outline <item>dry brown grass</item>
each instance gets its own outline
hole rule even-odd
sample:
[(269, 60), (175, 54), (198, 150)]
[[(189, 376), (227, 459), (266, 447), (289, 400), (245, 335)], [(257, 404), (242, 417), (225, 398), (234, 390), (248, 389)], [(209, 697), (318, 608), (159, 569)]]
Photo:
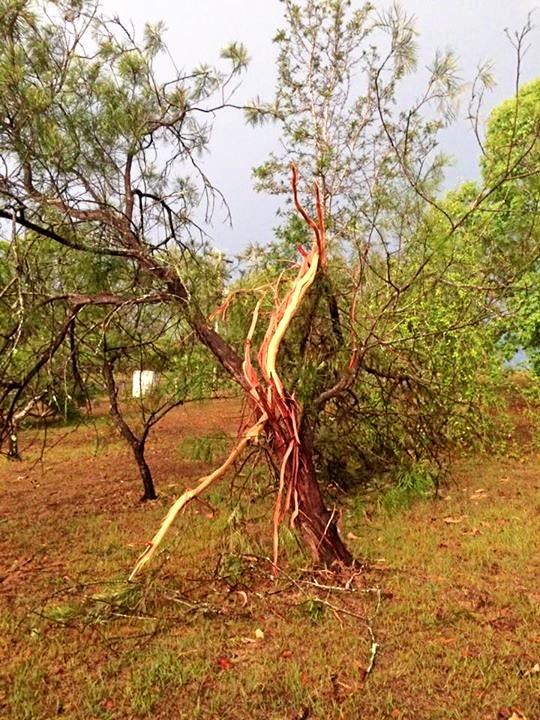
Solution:
[[(0, 463), (0, 598), (2, 674), (0, 717), (12, 720), (43, 720), (60, 716), (71, 720), (184, 719), (330, 719), (499, 720), (519, 712), (529, 720), (540, 718), (537, 665), (540, 661), (538, 520), (539, 456), (508, 459), (477, 457), (458, 462), (440, 500), (419, 503), (390, 515), (358, 500), (350, 503), (341, 523), (357, 556), (368, 561), (354, 577), (310, 573), (290, 531), (281, 530), (285, 574), (274, 581), (267, 560), (272, 535), (266, 512), (272, 498), (231, 509), (226, 484), (212, 492), (209, 505), (197, 504), (179, 521), (153, 570), (140, 585), (128, 586), (124, 579), (175, 493), (208, 467), (205, 462), (184, 456), (191, 446), (204, 450), (190, 455), (209, 457), (205, 441), (192, 440), (210, 433), (219, 439), (215, 452), (222, 452), (221, 432), (234, 432), (239, 409), (233, 400), (175, 411), (156, 432), (149, 454), (162, 498), (154, 505), (139, 506), (140, 489), (126, 449), (106, 433), (99, 445), (89, 428), (79, 428), (46, 454), (42, 465), (31, 466), (36, 444), (24, 464)], [(372, 671), (366, 678), (374, 638), (379, 646)], [(249, 479), (255, 489), (264, 478)], [(52, 440), (66, 430), (51, 430)]]

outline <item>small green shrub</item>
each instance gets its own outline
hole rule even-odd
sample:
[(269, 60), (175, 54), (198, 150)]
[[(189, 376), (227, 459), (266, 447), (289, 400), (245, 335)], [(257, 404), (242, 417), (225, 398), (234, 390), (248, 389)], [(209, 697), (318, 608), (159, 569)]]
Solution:
[(128, 614), (132, 613), (139, 609), (143, 600), (143, 592), (140, 586), (131, 584), (122, 584), (118, 587), (114, 587), (98, 593), (91, 596), (87, 610), (87, 619), (95, 622), (106, 621), (115, 613)]
[(325, 616), (327, 606), (317, 598), (308, 598), (299, 605), (299, 611), (301, 615), (309, 619), (313, 623), (318, 623), (322, 621)]
[(43, 614), (48, 619), (61, 624), (66, 624), (75, 619), (80, 613), (80, 609), (79, 607), (69, 603), (62, 603), (46, 608)]
[(379, 500), (379, 508), (383, 511), (391, 514), (408, 508), (416, 501), (432, 497), (437, 488), (438, 482), (437, 475), (432, 468), (423, 463), (417, 463), (403, 468), (398, 472), (395, 485), (382, 494)]

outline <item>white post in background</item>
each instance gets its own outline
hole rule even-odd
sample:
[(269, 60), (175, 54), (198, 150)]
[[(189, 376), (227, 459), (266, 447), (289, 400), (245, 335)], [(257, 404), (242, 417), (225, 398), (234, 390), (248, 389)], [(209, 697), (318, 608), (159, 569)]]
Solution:
[(143, 397), (151, 391), (156, 382), (156, 373), (151, 370), (137, 370), (133, 372), (132, 387), (132, 397), (137, 398)]

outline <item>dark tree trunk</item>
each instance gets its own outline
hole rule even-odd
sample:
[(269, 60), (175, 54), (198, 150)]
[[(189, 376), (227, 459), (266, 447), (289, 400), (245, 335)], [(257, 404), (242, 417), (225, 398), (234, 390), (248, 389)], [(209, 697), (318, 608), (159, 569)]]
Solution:
[(153, 500), (157, 499), (157, 496), (152, 476), (151, 471), (145, 459), (145, 447), (146, 433), (143, 433), (142, 438), (138, 438), (131, 429), (122, 415), (118, 402), (118, 389), (114, 377), (114, 362), (105, 356), (103, 364), (103, 373), (107, 388), (109, 398), (110, 410), (110, 414), (116, 427), (121, 435), (129, 445), (134, 456), (143, 485), (144, 491), (141, 501)]
[(299, 510), (298, 523), (301, 535), (313, 559), (316, 564), (330, 567), (336, 564), (341, 564), (349, 566), (353, 563), (353, 557), (341, 539), (337, 526), (338, 517), (335, 511), (331, 512), (324, 503), (318, 482), (311, 462), (310, 467), (301, 469), (297, 480), (298, 506)]
[(143, 485), (144, 493), (141, 499), (142, 501), (153, 500), (157, 499), (157, 496), (152, 476), (151, 471), (145, 459), (144, 452), (145, 450), (144, 443), (138, 442), (131, 446)]
[(73, 395), (77, 403), (85, 402), (90, 407), (90, 403), (87, 391), (86, 393), (84, 382), (79, 369), (78, 354), (76, 331), (76, 319), (74, 318), (70, 326), (68, 334), (69, 340), (70, 356), (71, 372), (73, 380)]

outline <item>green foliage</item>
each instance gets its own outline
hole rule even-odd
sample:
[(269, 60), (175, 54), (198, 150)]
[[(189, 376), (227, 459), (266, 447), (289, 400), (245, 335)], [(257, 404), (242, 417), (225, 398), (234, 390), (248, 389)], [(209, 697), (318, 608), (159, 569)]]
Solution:
[(79, 608), (69, 603), (64, 603), (62, 604), (52, 605), (45, 609), (44, 614), (46, 618), (61, 624), (66, 624), (78, 616), (80, 612)]
[(512, 296), (509, 300), (509, 308), (512, 314), (510, 320), (506, 325), (507, 332), (502, 339), (504, 348), (510, 361), (516, 353), (524, 349), (529, 362), (536, 375), (540, 377), (540, 269), (534, 269), (524, 274), (514, 286)]
[(161, 698), (165, 692), (171, 692), (185, 684), (200, 679), (208, 670), (208, 663), (201, 661), (195, 661), (180, 657), (174, 652), (161, 649), (154, 652), (152, 657), (139, 666), (133, 669), (129, 684), (126, 690), (131, 706), (132, 711), (140, 715), (147, 715)]
[(226, 582), (229, 586), (234, 587), (238, 585), (247, 570), (247, 564), (243, 558), (236, 554), (226, 554), (221, 557), (219, 565), (219, 577)]
[(538, 175), (538, 159), (540, 136), (540, 78), (521, 86), (516, 96), (500, 104), (491, 114), (488, 122), (485, 145), (485, 154), (482, 159), (482, 170), (485, 177), (499, 178), (504, 176), (509, 166), (515, 181), (522, 180), (522, 183), (511, 183), (509, 187), (511, 194), (518, 191), (527, 192), (540, 187), (540, 179)]
[(249, 57), (247, 53), (247, 49), (240, 43), (236, 42), (232, 42), (222, 49), (220, 56), (223, 58), (232, 62), (234, 74), (238, 73), (247, 68), (249, 61)]
[(240, 43), (232, 43), (222, 52), (224, 70), (202, 65), (189, 73), (172, 68), (173, 77), (161, 82), (156, 67), (164, 60), (163, 24), (146, 25), (140, 40), (117, 18), (108, 19), (94, 2), (63, 0), (0, 0), (0, 92), (4, 98), (0, 126), (0, 155), (3, 169), (0, 179), (0, 217), (11, 222), (11, 235), (0, 247), (0, 331), (5, 341), (0, 348), (0, 410), (10, 417), (36, 396), (66, 417), (104, 388), (101, 373), (105, 356), (123, 379), (135, 368), (153, 369), (161, 373), (162, 385), (140, 408), (142, 425), (168, 403), (207, 394), (214, 389), (217, 377), (207, 351), (202, 351), (189, 329), (191, 320), (151, 272), (144, 272), (135, 258), (146, 257), (145, 269), (168, 268), (169, 286), (176, 275), (186, 294), (195, 294), (194, 309), (202, 317), (221, 299), (226, 275), (224, 262), (193, 229), (192, 212), (204, 201), (209, 215), (215, 192), (195, 161), (208, 142), (211, 127), (200, 111), (216, 104), (211, 94), (222, 89), (248, 65), (247, 53)]
[[(284, 344), (280, 360), (288, 385), (313, 419), (319, 471), (328, 483), (346, 488), (424, 460), (444, 464), (455, 446), (481, 445), (497, 431), (489, 409), (500, 405), (499, 396), (503, 373), (501, 352), (497, 345), (500, 332), (495, 299), (477, 290), (474, 283), (482, 284), (484, 254), (481, 242), (472, 242), (468, 229), (449, 235), (444, 215), (430, 211), (423, 212), (415, 232), (404, 239), (402, 251), (385, 254), (376, 247), (372, 248), (358, 289), (337, 243), (331, 244), (331, 259), (326, 276), (319, 281), (296, 318)], [(283, 293), (294, 270), (284, 274), (279, 263), (267, 264), (264, 259), (236, 287), (246, 291), (230, 309), (228, 317), (232, 327), (238, 327), (238, 343), (250, 318), (258, 294), (254, 290), (265, 279), (279, 276)], [(362, 361), (347, 393), (332, 400), (315, 416), (317, 398), (328, 386), (337, 381), (350, 361), (353, 343), (363, 349)], [(445, 198), (445, 208), (455, 214), (462, 212), (473, 190), (465, 188)], [(283, 254), (299, 240), (295, 224), (287, 224), (281, 229)], [(351, 320), (351, 296), (358, 292), (358, 310)], [(335, 297), (341, 328), (337, 327), (330, 305)], [(261, 314), (267, 309), (266, 299), (261, 306)]]
[(117, 586), (109, 588), (103, 591), (93, 594), (89, 599), (86, 610), (86, 622), (103, 622), (108, 620), (116, 614), (133, 614), (142, 604), (144, 600), (140, 586), (121, 584)]
[[(460, 89), (454, 57), (450, 51), (437, 55), (429, 69), (428, 90), (409, 111), (398, 112), (396, 100), (401, 83), (416, 70), (417, 62), (416, 32), (413, 19), (396, 5), (380, 14), (371, 2), (355, 4), (347, 0), (305, 0), (300, 3), (284, 0), (284, 25), (274, 38), (278, 51), (278, 80), (273, 105), (283, 138), (283, 154), (273, 153), (267, 161), (254, 170), (255, 185), (260, 191), (289, 195), (289, 165), (296, 162), (307, 182), (302, 189), (310, 188), (312, 179), (318, 181), (322, 192), (329, 230), (344, 245), (358, 246), (374, 232), (373, 217), (389, 217), (390, 205), (403, 208), (417, 196), (407, 186), (406, 175), (417, 177), (417, 189), (430, 196), (440, 182), (443, 159), (437, 150), (437, 133), (453, 118), (453, 104)], [(264, 102), (260, 107), (266, 118)], [(405, 154), (396, 158), (396, 150)]]
[(203, 437), (189, 437), (182, 441), (180, 445), (179, 451), (181, 455), (195, 461), (198, 461), (210, 464), (223, 456), (231, 439), (224, 433), (216, 431)]
[[(486, 216), (501, 223), (500, 198), (507, 198), (516, 177), (505, 166), (488, 163), (490, 153), (499, 160), (508, 134), (508, 106), (496, 111), (487, 134), (483, 188), (471, 182), (441, 197), (440, 188), (447, 160), (438, 150), (439, 131), (455, 119), (455, 99), (462, 90), (455, 55), (450, 51), (437, 54), (429, 68), (424, 95), (420, 76), (418, 101), (405, 108), (398, 100), (401, 84), (416, 71), (416, 33), (413, 21), (396, 7), (378, 16), (369, 2), (357, 10), (352, 2), (310, 0), (300, 3), (284, 2), (286, 26), (274, 38), (279, 50), (278, 82), (274, 101), (286, 152), (274, 155), (254, 171), (257, 188), (273, 194), (288, 193), (288, 163), (297, 163), (304, 178), (318, 182), (326, 215), (329, 264), (295, 320), (282, 349), (279, 366), (313, 424), (319, 469), (327, 481), (343, 488), (388, 473), (399, 474), (402, 468), (444, 464), (454, 448), (488, 444), (498, 432), (491, 409), (500, 407), (504, 352), (499, 341), (506, 328), (500, 313), (508, 295), (495, 281), (512, 262), (502, 256), (502, 244), (492, 253)], [(306, 227), (287, 205), (282, 209), (283, 221), (267, 254), (250, 249), (251, 270), (240, 285), (246, 289), (279, 275), (283, 292), (294, 271), (286, 272), (299, 244), (310, 243)], [(538, 105), (535, 94), (526, 88), (520, 105), (524, 127), (513, 140), (516, 153), (525, 134), (531, 134)], [(358, 365), (345, 388), (326, 403), (320, 400), (327, 390), (344, 379), (355, 361)], [(255, 292), (235, 310), (245, 328), (257, 296)], [(487, 68), (481, 68), (476, 83), (486, 89), (493, 82)], [(532, 170), (530, 153), (523, 152), (521, 172)], [(514, 280), (521, 275), (523, 266), (513, 264)], [(311, 209), (311, 192), (304, 202)]]
[(502, 341), (510, 358), (518, 349), (525, 349), (535, 371), (540, 373), (540, 294), (540, 268), (537, 251), (540, 246), (540, 78), (520, 88), (518, 94), (495, 109), (489, 119), (482, 169), (486, 182), (496, 183), (505, 173), (509, 175), (509, 181), (494, 191), (489, 202), (490, 215), (484, 231), (487, 258), (493, 268), (493, 275), (496, 280), (507, 284), (505, 303), (507, 317), (503, 326)]
[(298, 606), (300, 614), (309, 619), (313, 624), (317, 624), (323, 621), (325, 617), (327, 608), (318, 598), (313, 598), (309, 597)]
[(438, 484), (437, 472), (423, 463), (417, 463), (410, 466), (402, 468), (397, 472), (394, 486), (381, 495), (379, 502), (381, 509), (390, 514), (407, 508), (417, 500), (432, 498)]

